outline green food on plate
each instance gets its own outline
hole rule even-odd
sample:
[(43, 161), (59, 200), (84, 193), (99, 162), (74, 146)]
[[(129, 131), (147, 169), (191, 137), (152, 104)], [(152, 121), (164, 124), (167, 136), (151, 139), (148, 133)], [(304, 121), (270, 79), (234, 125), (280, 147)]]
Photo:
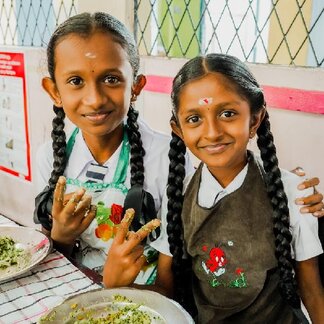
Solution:
[(15, 241), (11, 238), (7, 236), (3, 236), (5, 237), (0, 237), (0, 269), (5, 269), (10, 266), (18, 264), (19, 259), (24, 253), (23, 249), (20, 249), (16, 248)]

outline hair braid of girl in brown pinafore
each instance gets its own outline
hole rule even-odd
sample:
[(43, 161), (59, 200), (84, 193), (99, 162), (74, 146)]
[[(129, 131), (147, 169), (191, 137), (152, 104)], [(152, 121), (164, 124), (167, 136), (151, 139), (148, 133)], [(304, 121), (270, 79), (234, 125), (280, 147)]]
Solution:
[[(175, 283), (182, 279), (181, 272), (181, 266), (183, 251), (183, 236), (182, 229), (181, 214), (183, 199), (183, 182), (185, 175), (185, 156), (186, 148), (182, 140), (172, 132), (172, 138), (170, 144), (169, 156), (170, 162), (169, 169), (167, 193), (168, 201), (168, 211), (167, 216), (168, 226), (167, 224), (168, 239), (170, 247), (170, 251), (173, 256), (173, 262), (172, 267)], [(181, 284), (175, 286), (175, 294), (176, 298), (179, 302), (183, 303), (181, 292), (176, 289), (182, 286)]]
[[(258, 130), (258, 145), (261, 152), (261, 156), (264, 166), (266, 181), (266, 189), (273, 208), (276, 255), (280, 276), (279, 288), (281, 293), (286, 302), (298, 311), (300, 310), (300, 300), (296, 288), (296, 282), (294, 278), (290, 244), (292, 239), (289, 229), (289, 213), (287, 199), (286, 195), (283, 189), (283, 185), (276, 155), (276, 151), (270, 129), (268, 114), (266, 113), (265, 117)], [(179, 96), (181, 89), (186, 83), (200, 78), (209, 73), (220, 73), (227, 78), (240, 94), (244, 98), (250, 103), (251, 117), (265, 107), (265, 103), (262, 90), (252, 74), (244, 64), (235, 57), (221, 54), (209, 54), (204, 57), (197, 57), (187, 62), (180, 70), (174, 79), (171, 97), (173, 106), (173, 115), (176, 120), (179, 104)], [(175, 205), (173, 202), (174, 197), (169, 194), (170, 200), (168, 207), (168, 223), (167, 232), (169, 236), (169, 241), (171, 253), (174, 253), (173, 258), (173, 266), (175, 277), (176, 295), (188, 297), (184, 290), (188, 287), (181, 282), (181, 274), (185, 270), (181, 259), (182, 255), (182, 242), (180, 242), (179, 237), (181, 223), (180, 200)], [(169, 176), (169, 185), (175, 193), (174, 185), (181, 190), (183, 184), (178, 182), (171, 183), (172, 177)], [(171, 168), (175, 169), (176, 165)]]
[(189, 313), (194, 317), (196, 314), (196, 308), (191, 290), (192, 288), (191, 282), (192, 278), (191, 260), (188, 255), (187, 259), (183, 259), (183, 230), (181, 218), (181, 214), (183, 202), (183, 183), (185, 176), (185, 159), (186, 147), (181, 139), (173, 132), (170, 144), (169, 157), (170, 161), (167, 191), (168, 203), (167, 221), (168, 223), (167, 227), (168, 239), (170, 250), (173, 256), (172, 263), (172, 269), (174, 277), (174, 298), (182, 305), (186, 308)]
[(276, 149), (274, 145), (273, 138), (270, 128), (269, 116), (267, 112), (257, 132), (258, 137), (257, 142), (263, 162), (264, 170), (266, 174), (266, 186), (268, 194), (273, 210), (273, 217), (276, 252), (275, 253), (277, 258), (280, 275), (279, 289), (284, 299), (294, 308), (300, 308), (300, 300), (297, 294), (297, 284), (293, 274), (293, 268), (290, 245), (292, 238), (289, 228), (289, 213), (287, 197), (285, 193), (278, 164), (278, 160), (276, 154)]

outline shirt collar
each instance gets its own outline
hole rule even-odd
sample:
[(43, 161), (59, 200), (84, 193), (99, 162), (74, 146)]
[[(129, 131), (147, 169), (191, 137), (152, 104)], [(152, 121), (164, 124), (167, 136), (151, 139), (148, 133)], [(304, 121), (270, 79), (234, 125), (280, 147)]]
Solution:
[[(74, 145), (71, 154), (69, 158), (68, 163), (66, 170), (66, 176), (73, 179), (77, 179), (88, 167), (90, 163), (98, 163), (94, 159), (90, 151), (83, 138), (81, 130), (76, 136)], [(109, 167), (114, 163), (118, 161), (119, 155), (122, 146), (122, 142), (117, 149), (113, 154), (103, 165)]]
[(220, 199), (236, 190), (241, 187), (247, 174), (248, 164), (245, 165), (245, 166), (226, 188), (223, 188), (210, 172), (204, 163), (202, 170), (200, 186), (198, 196), (198, 201), (199, 205), (203, 207), (208, 208), (212, 207), (215, 203), (216, 196)]

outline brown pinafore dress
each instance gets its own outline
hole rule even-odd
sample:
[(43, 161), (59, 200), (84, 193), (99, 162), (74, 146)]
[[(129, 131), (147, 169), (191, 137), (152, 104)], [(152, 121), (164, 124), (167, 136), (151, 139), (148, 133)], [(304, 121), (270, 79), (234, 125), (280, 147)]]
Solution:
[(184, 237), (186, 250), (192, 258), (194, 277), (193, 287), (195, 300), (198, 310), (198, 323), (269, 323), (282, 324), (298, 323), (293, 314), (292, 310), (282, 298), (277, 287), (279, 279), (275, 254), (272, 214), (272, 209), (267, 194), (261, 172), (252, 154), (250, 154), (249, 158), (247, 175), (241, 187), (237, 190), (223, 198), (212, 208), (203, 208), (198, 205), (198, 193), (201, 176), (202, 165), (199, 166), (186, 191), (182, 215), (182, 219), (184, 226)]

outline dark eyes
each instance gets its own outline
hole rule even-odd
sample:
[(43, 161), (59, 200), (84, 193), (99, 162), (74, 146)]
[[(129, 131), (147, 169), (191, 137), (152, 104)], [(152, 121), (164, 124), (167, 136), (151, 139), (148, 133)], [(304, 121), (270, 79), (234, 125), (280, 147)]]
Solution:
[[(235, 116), (237, 114), (234, 111), (230, 110), (223, 110), (218, 116), (218, 118), (223, 119), (228, 119)], [(199, 122), (201, 120), (201, 116), (197, 115), (193, 115), (186, 118), (186, 121), (191, 124)]]
[(235, 114), (235, 112), (228, 110), (226, 110), (224, 111), (220, 114), (221, 119), (222, 118), (229, 118), (234, 116)]
[(191, 116), (186, 119), (187, 122), (190, 123), (196, 123), (200, 120), (199, 116), (195, 115), (193, 116)]
[[(120, 79), (118, 77), (109, 75), (103, 78), (103, 81), (105, 84), (114, 85), (118, 84), (120, 81)], [(82, 78), (78, 77), (73, 77), (68, 80), (68, 83), (74, 86), (79, 86), (83, 85), (84, 81)]]
[(104, 79), (104, 82), (110, 84), (116, 84), (120, 81), (118, 77), (109, 75), (110, 76), (106, 76)]
[(77, 77), (74, 77), (70, 79), (69, 78), (68, 83), (74, 86), (80, 86), (82, 84), (83, 80), (81, 78)]

